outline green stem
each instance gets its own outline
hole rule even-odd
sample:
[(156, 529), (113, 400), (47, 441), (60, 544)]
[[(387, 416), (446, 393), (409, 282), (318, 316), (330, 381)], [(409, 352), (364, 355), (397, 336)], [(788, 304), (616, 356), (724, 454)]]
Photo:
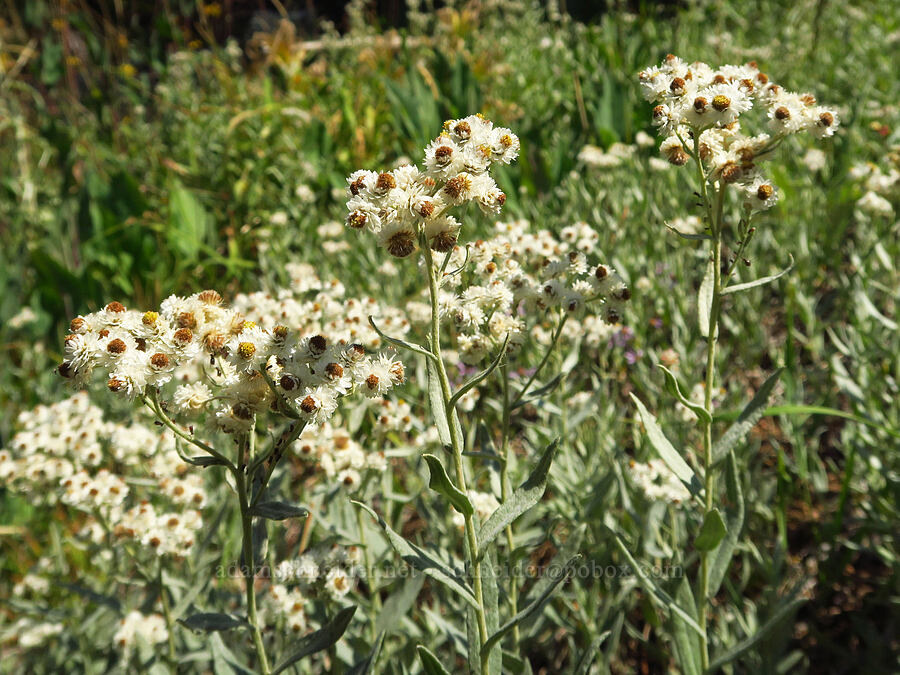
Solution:
[(370, 634), (373, 645), (377, 639), (377, 633), (376, 624), (378, 616), (382, 607), (381, 598), (375, 586), (373, 569), (365, 531), (362, 509), (355, 509), (359, 540), (363, 555), (363, 560), (366, 572), (366, 582), (372, 599), (372, 603), (374, 610), (370, 616)]
[(250, 624), (260, 670), (264, 675), (268, 675), (270, 670), (261, 632), (258, 621), (255, 591), (255, 582), (256, 568), (252, 537), (252, 516), (250, 512), (245, 475), (241, 470), (233, 469), (233, 474), (239, 499), (242, 525), (242, 545), (244, 561), (242, 568), (242, 573), (245, 579), (248, 620)]
[[(509, 476), (510, 442), (510, 422), (511, 410), (508, 375), (505, 371), (502, 375), (503, 407), (502, 428), (501, 467), (501, 503), (505, 503), (509, 498), (512, 492), (511, 483)], [(517, 577), (512, 573), (513, 567), (513, 557), (514, 544), (512, 523), (506, 526), (507, 552), (507, 567), (510, 572), (510, 578), (508, 591), (510, 607), (510, 616), (514, 616), (518, 613), (517, 604)], [(512, 642), (517, 653), (520, 639), (519, 625), (515, 625), (512, 630)]]
[[(432, 253), (423, 232), (420, 236), (420, 245), (424, 252), (429, 283), (431, 306), (431, 329), (429, 339), (430, 352), (435, 356), (435, 368), (437, 372), (447, 419), (450, 426), (450, 439), (458, 488), (464, 493), (468, 492), (460, 440), (463, 438), (458, 416), (450, 403), (452, 396), (449, 380), (441, 354), (440, 339), (439, 294), (439, 282)], [(477, 604), (476, 613), (480, 641), (479, 648), (488, 641), (488, 632), (484, 605), (481, 572), (481, 564), (478, 558), (478, 548), (473, 515), (465, 515), (464, 520), (468, 559), (473, 576), (473, 589)], [(482, 655), (482, 675), (487, 675), (488, 671), (487, 659)]]
[(157, 579), (163, 610), (164, 618), (166, 623), (168, 635), (168, 659), (172, 672), (176, 672), (175, 665), (177, 661), (175, 644), (174, 639), (174, 623), (172, 618), (171, 609), (167, 594), (167, 590), (164, 585), (162, 579), (162, 561), (158, 567)]
[(560, 318), (547, 350), (542, 359), (526, 383), (515, 397), (510, 407), (514, 408), (524, 396), (525, 396), (539, 374), (548, 361), (556, 346), (560, 338), (564, 326), (568, 319), (569, 314), (565, 313)]
[[(707, 329), (706, 370), (704, 400), (704, 407), (710, 414), (710, 420), (701, 422), (703, 433), (704, 495), (704, 518), (714, 507), (714, 476), (712, 456), (712, 395), (715, 384), (715, 374), (717, 338), (722, 286), (721, 261), (722, 232), (723, 228), (722, 216), (724, 201), (724, 185), (717, 187), (715, 210), (709, 200), (707, 183), (703, 177), (703, 169), (695, 136), (695, 149), (699, 175), (703, 180), (701, 187), (708, 215), (710, 219), (709, 223), (712, 237), (711, 252), (713, 259), (713, 290)], [(710, 564), (708, 551), (701, 551), (700, 556), (700, 574), (696, 596), (697, 607), (701, 632), (701, 665), (705, 671), (709, 665), (709, 643), (707, 630), (708, 614), (708, 599)]]
[(145, 395), (141, 396), (144, 402), (166, 427), (173, 431), (177, 436), (203, 450), (219, 460), (232, 471), (236, 468), (227, 457), (220, 453), (210, 446), (202, 442), (197, 440), (178, 427), (164, 412), (158, 400), (157, 394), (154, 389), (149, 397)]

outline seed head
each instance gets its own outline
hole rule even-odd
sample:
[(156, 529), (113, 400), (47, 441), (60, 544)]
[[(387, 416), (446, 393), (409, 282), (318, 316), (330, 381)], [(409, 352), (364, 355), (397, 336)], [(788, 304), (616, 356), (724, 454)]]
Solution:
[(256, 351), (256, 347), (253, 343), (249, 342), (241, 342), (238, 346), (237, 351), (240, 357), (246, 360), (248, 360), (252, 358)]
[(379, 192), (386, 192), (396, 187), (396, 180), (392, 174), (384, 171), (383, 173), (379, 174), (376, 180), (375, 186), (375, 190)]
[(193, 332), (188, 328), (181, 328), (174, 332), (173, 338), (176, 344), (177, 345), (182, 347), (185, 346), (191, 342), (193, 338)]
[(109, 303), (105, 306), (106, 311), (117, 313), (125, 312), (126, 310), (125, 306), (122, 303), (115, 301)]
[(154, 326), (159, 316), (157, 312), (153, 311), (148, 311), (143, 314), (142, 319), (142, 324), (146, 326)]
[(84, 327), (85, 323), (84, 319), (81, 317), (75, 317), (70, 323), (70, 329), (72, 333), (77, 333)]
[(203, 304), (212, 305), (219, 305), (222, 301), (222, 296), (217, 291), (210, 289), (202, 291), (198, 296), (198, 298)]
[(152, 366), (156, 368), (161, 370), (167, 368), (170, 364), (170, 359), (166, 354), (157, 352), (150, 357), (150, 362)]
[(338, 379), (342, 377), (344, 373), (343, 367), (337, 363), (331, 362), (326, 365), (324, 370), (326, 375), (329, 379)]
[(300, 408), (303, 412), (307, 414), (311, 414), (318, 409), (318, 405), (315, 399), (311, 395), (307, 395), (300, 404)]
[(108, 380), (107, 384), (107, 388), (112, 392), (118, 392), (125, 388), (127, 384), (124, 380), (117, 378), (113, 377)]
[(192, 312), (183, 312), (178, 315), (176, 322), (179, 327), (184, 328), (195, 329), (197, 326), (197, 322), (196, 318)]
[(401, 230), (389, 237), (385, 245), (386, 248), (391, 255), (395, 257), (402, 258), (409, 256), (416, 249), (415, 234), (409, 231)]
[(364, 211), (357, 210), (349, 214), (347, 221), (348, 226), (354, 229), (360, 230), (365, 228), (368, 221), (368, 216)]
[(309, 339), (309, 343), (310, 351), (315, 355), (323, 354), (327, 347), (327, 341), (325, 337), (321, 335), (315, 335)]
[(772, 197), (774, 193), (774, 187), (766, 183), (760, 185), (757, 189), (757, 198), (761, 201), (765, 201)]
[(120, 354), (125, 352), (127, 347), (124, 341), (120, 339), (116, 338), (107, 344), (107, 351), (112, 354)]
[(729, 108), (731, 104), (731, 100), (726, 96), (722, 94), (718, 94), (713, 98), (712, 103), (713, 108), (720, 112), (723, 112)]

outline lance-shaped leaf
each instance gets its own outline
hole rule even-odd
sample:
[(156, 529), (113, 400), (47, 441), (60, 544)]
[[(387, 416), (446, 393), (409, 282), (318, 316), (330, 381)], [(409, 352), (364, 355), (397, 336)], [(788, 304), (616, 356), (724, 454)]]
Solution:
[(467, 495), (458, 489), (452, 482), (446, 472), (445, 468), (436, 456), (430, 454), (426, 454), (422, 456), (428, 465), (430, 473), (429, 488), (446, 497), (457, 511), (467, 516), (473, 515), (474, 509)]
[(473, 377), (460, 387), (458, 391), (451, 396), (448, 407), (453, 409), (458, 401), (473, 388), (492, 374), (500, 364), (505, 356), (510, 336), (508, 332), (493, 362), (484, 370)]
[(383, 645), (384, 633), (380, 632), (377, 636), (372, 649), (368, 656), (353, 666), (347, 673), (347, 675), (368, 675), (374, 672), (374, 667)]
[(753, 427), (763, 415), (772, 392), (784, 368), (778, 368), (764, 383), (744, 409), (736, 421), (714, 445), (712, 451), (713, 462), (721, 461)]
[(683, 620), (685, 624), (702, 637), (706, 632), (702, 630), (697, 622), (686, 610), (679, 606), (673, 598), (660, 587), (647, 575), (642, 567), (637, 562), (619, 536), (610, 530), (620, 551), (625, 557), (632, 570), (639, 580), (643, 588), (663, 607), (677, 615)]
[(726, 287), (722, 291), (722, 295), (734, 293), (767, 284), (780, 278), (790, 272), (794, 266), (794, 261), (793, 256), (790, 256), (790, 261), (789, 266), (780, 272), (774, 275), (762, 277), (758, 279), (749, 282)]
[[(492, 646), (482, 649), (481, 636), (474, 608), (468, 608), (466, 621), (468, 654), (470, 671), (474, 673), (484, 673), (486, 667), (488, 675), (501, 675), (502, 661), (502, 654), (500, 649)], [(499, 628), (499, 589), (496, 575), (497, 563), (493, 550), (488, 550), (485, 560), (480, 566), (483, 605), (485, 621), (488, 635), (494, 634)]]
[(538, 503), (546, 489), (550, 467), (559, 443), (559, 439), (555, 439), (544, 452), (538, 463), (523, 484), (512, 493), (507, 500), (496, 509), (481, 527), (477, 537), (479, 548), (478, 555), (479, 559), (487, 549), (490, 543), (510, 524), (523, 513)]
[(703, 405), (696, 403), (685, 396), (675, 375), (667, 368), (660, 364), (656, 366), (663, 371), (665, 376), (667, 390), (685, 406), (693, 412), (702, 420), (707, 424), (712, 421), (712, 417)]
[(807, 601), (803, 598), (794, 598), (785, 601), (763, 625), (751, 636), (745, 639), (724, 653), (713, 659), (706, 672), (709, 675), (719, 672), (722, 666), (734, 660), (752, 648), (765, 637), (800, 606)]
[(700, 233), (688, 233), (682, 232), (670, 225), (666, 223), (666, 228), (680, 237), (687, 240), (712, 240), (712, 236), (708, 234)]
[(444, 563), (417, 546), (413, 544), (394, 531), (385, 520), (369, 507), (361, 502), (351, 500), (352, 503), (363, 509), (373, 517), (385, 532), (391, 545), (404, 561), (412, 567), (430, 576), (458, 594), (473, 607), (478, 607), (474, 594), (457, 573)]
[[(567, 562), (577, 558), (579, 549), (587, 528), (587, 523), (582, 523), (573, 530), (546, 567), (547, 570), (561, 570), (567, 566)], [(531, 598), (538, 597), (544, 593), (549, 586), (555, 582), (555, 576), (545, 573), (531, 588), (523, 601), (530, 604)]]
[(492, 648), (510, 631), (517, 625), (540, 610), (558, 588), (572, 573), (572, 565), (581, 555), (577, 555), (569, 559), (566, 563), (546, 586), (541, 594), (537, 595), (533, 601), (506, 622), (490, 636), (482, 648), (482, 653)]
[[(701, 646), (699, 638), (679, 616), (672, 616), (672, 633), (677, 662), (683, 675), (702, 675), (702, 663)], [(682, 578), (676, 591), (675, 599), (693, 619), (697, 619), (696, 605), (686, 578)]]
[(372, 328), (380, 337), (393, 346), (410, 351), (424, 356), (430, 361), (435, 359), (434, 355), (419, 345), (389, 336), (382, 332), (370, 314), (368, 321)]
[(403, 586), (392, 594), (385, 602), (374, 626), (379, 633), (390, 633), (409, 611), (412, 607), (425, 581), (425, 574), (410, 576), (403, 582)]
[(709, 338), (709, 326), (715, 282), (715, 262), (713, 258), (710, 258), (707, 263), (706, 271), (699, 290), (698, 297), (698, 325), (700, 333), (704, 338)]
[(178, 623), (193, 631), (203, 631), (208, 632), (228, 630), (241, 627), (250, 627), (247, 621), (231, 615), (222, 613), (200, 613), (191, 616), (186, 619), (179, 619)]
[(603, 643), (610, 635), (612, 631), (608, 630), (602, 633), (593, 640), (576, 665), (572, 675), (587, 675), (600, 648)]
[(416, 649), (425, 675), (451, 675), (443, 666), (437, 657), (423, 645), (417, 645)]
[(192, 457), (182, 456), (182, 459), (188, 463), (196, 466), (205, 467), (218, 465), (227, 466), (227, 463), (216, 457), (208, 456), (196, 456)]
[(718, 509), (714, 508), (705, 514), (704, 519), (699, 532), (694, 542), (696, 549), (702, 551), (710, 551), (716, 547), (721, 542), (725, 535), (727, 530), (721, 515)]
[(440, 382), (440, 377), (435, 364), (430, 360), (426, 360), (428, 393), (430, 406), (441, 444), (446, 447), (451, 446), (451, 431), (444, 404), (443, 394)]
[(718, 546), (710, 555), (711, 560), (708, 584), (708, 597), (715, 597), (726, 574), (738, 542), (745, 515), (745, 505), (736, 460), (733, 452), (729, 452), (725, 477), (727, 502), (725, 509), (726, 534)]
[(513, 405), (511, 409), (515, 409), (540, 399), (546, 395), (553, 392), (563, 380), (566, 374), (559, 373), (550, 380), (550, 381), (538, 388), (526, 393), (523, 397), (519, 398)]
[(631, 393), (631, 397), (637, 406), (640, 417), (651, 443), (667, 466), (688, 489), (694, 495), (699, 495), (703, 487), (693, 471), (664, 435), (655, 418), (635, 395)]
[(249, 513), (254, 516), (260, 517), (272, 520), (283, 520), (288, 518), (301, 517), (306, 517), (310, 514), (307, 509), (302, 507), (296, 506), (283, 502), (268, 501), (258, 503), (250, 508)]
[(284, 671), (304, 657), (320, 652), (329, 648), (339, 640), (346, 630), (356, 610), (356, 606), (351, 606), (341, 610), (332, 621), (318, 630), (305, 636), (296, 642), (289, 652), (272, 670), (271, 675), (276, 675)]

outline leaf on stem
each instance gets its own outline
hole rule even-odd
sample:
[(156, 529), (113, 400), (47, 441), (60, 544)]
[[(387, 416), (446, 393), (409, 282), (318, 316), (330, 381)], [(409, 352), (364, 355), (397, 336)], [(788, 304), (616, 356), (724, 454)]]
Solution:
[(705, 407), (692, 401), (685, 396), (675, 375), (667, 368), (661, 364), (656, 365), (665, 373), (666, 387), (669, 393), (676, 398), (686, 407), (696, 414), (701, 420), (708, 424), (712, 421), (712, 417)]
[(451, 675), (443, 666), (435, 655), (423, 645), (417, 645), (416, 648), (423, 670), (426, 675)]
[(290, 651), (272, 670), (271, 675), (277, 675), (285, 670), (304, 657), (328, 649), (338, 641), (346, 630), (356, 610), (356, 606), (351, 606), (341, 610), (332, 621), (318, 630), (301, 638)]
[(431, 359), (426, 361), (428, 391), (430, 406), (441, 444), (446, 447), (451, 446), (451, 432), (444, 404), (443, 394), (437, 369)]
[(697, 495), (702, 491), (702, 485), (693, 471), (664, 435), (655, 418), (635, 395), (630, 395), (636, 405), (642, 422), (646, 430), (648, 438), (664, 462), (682, 482), (692, 494)]
[(469, 391), (492, 374), (500, 364), (505, 355), (510, 337), (508, 332), (501, 346), (496, 357), (489, 366), (460, 387), (458, 391), (451, 397), (448, 406), (449, 408), (453, 408), (460, 399)]
[(559, 373), (548, 382), (540, 387), (532, 391), (524, 397), (518, 399), (512, 407), (513, 410), (527, 404), (533, 402), (554, 391), (564, 379), (565, 373)]
[[(698, 635), (689, 629), (690, 627), (677, 614), (672, 617), (673, 628), (672, 632), (677, 662), (683, 675), (702, 675), (702, 658), (701, 651), (702, 647)], [(676, 591), (676, 600), (696, 621), (697, 615), (696, 605), (686, 578), (682, 578)]]
[(426, 462), (429, 468), (430, 473), (429, 488), (446, 497), (456, 510), (466, 516), (470, 516), (474, 513), (474, 509), (467, 495), (458, 489), (452, 482), (446, 472), (445, 468), (436, 456), (429, 454), (424, 454), (423, 458)]
[(763, 415), (772, 392), (784, 368), (778, 368), (763, 384), (740, 414), (737, 420), (714, 445), (712, 449), (712, 458), (714, 463), (722, 460), (753, 427)]
[(745, 283), (728, 286), (721, 290), (722, 295), (739, 292), (763, 285), (767, 284), (780, 278), (789, 273), (794, 268), (794, 260), (792, 255), (789, 255), (790, 261), (788, 267), (775, 275), (767, 276)]
[(429, 360), (436, 358), (431, 353), (419, 345), (386, 335), (380, 329), (375, 323), (374, 318), (370, 315), (367, 320), (373, 329), (380, 337), (393, 346), (413, 352), (424, 356)]
[(695, 548), (701, 551), (710, 551), (718, 546), (726, 534), (726, 526), (718, 509), (714, 508), (706, 513), (699, 532), (694, 542)]
[(726, 494), (728, 501), (725, 507), (725, 516), (726, 534), (718, 546), (711, 554), (711, 560), (708, 581), (708, 597), (715, 597), (726, 574), (739, 539), (745, 516), (745, 505), (736, 461), (734, 453), (730, 451), (728, 457), (725, 479), (726, 483)]
[(712, 660), (706, 673), (710, 674), (718, 672), (722, 666), (734, 660), (744, 653), (748, 651), (759, 642), (801, 605), (807, 601), (803, 598), (794, 597), (785, 601), (759, 629), (756, 633), (742, 641), (729, 650)]
[(654, 580), (647, 575), (642, 567), (638, 564), (625, 544), (616, 533), (610, 530), (614, 537), (618, 547), (646, 591), (655, 598), (660, 605), (681, 618), (688, 627), (695, 631), (698, 635), (703, 636), (704, 632), (694, 618), (675, 601), (672, 597), (656, 584)]
[(310, 514), (306, 508), (301, 507), (282, 502), (269, 501), (257, 503), (248, 510), (251, 515), (272, 520), (283, 520), (288, 518), (301, 517), (306, 517)]
[(479, 549), (478, 553), (479, 559), (487, 549), (489, 545), (498, 535), (502, 531), (518, 517), (536, 504), (544, 494), (547, 484), (550, 467), (559, 444), (559, 439), (555, 439), (547, 448), (526, 481), (510, 495), (508, 499), (495, 510), (482, 526), (478, 534)]
[(394, 531), (381, 516), (362, 502), (351, 500), (352, 503), (363, 509), (373, 517), (385, 532), (391, 545), (404, 561), (412, 567), (430, 576), (458, 594), (472, 606), (477, 608), (477, 602), (473, 593), (456, 571), (421, 548), (413, 544)]
[(184, 619), (177, 619), (178, 623), (195, 632), (208, 632), (228, 630), (241, 627), (248, 627), (251, 625), (245, 620), (228, 614), (220, 613), (199, 613)]
[(557, 589), (572, 573), (572, 565), (581, 555), (575, 555), (566, 562), (562, 568), (552, 568), (558, 571), (550, 582), (545, 586), (543, 590), (533, 601), (511, 618), (492, 634), (482, 648), (483, 653), (490, 649), (500, 641), (504, 635), (510, 631), (517, 625), (541, 609)]
[(384, 632), (380, 632), (377, 636), (375, 642), (369, 655), (359, 662), (354, 665), (347, 673), (347, 675), (368, 675), (374, 671), (374, 667), (383, 645), (384, 636)]

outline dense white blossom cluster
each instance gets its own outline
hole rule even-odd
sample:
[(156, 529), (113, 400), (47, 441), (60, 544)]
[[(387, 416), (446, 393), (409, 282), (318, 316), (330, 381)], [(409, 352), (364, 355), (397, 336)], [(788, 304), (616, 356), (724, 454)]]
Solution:
[[(744, 193), (745, 207), (752, 211), (768, 209), (778, 200), (775, 186), (761, 174), (759, 166), (787, 135), (806, 131), (818, 138), (833, 136), (838, 126), (838, 116), (835, 111), (819, 105), (812, 94), (791, 92), (772, 81), (753, 63), (742, 65), (727, 65), (717, 68), (701, 62), (688, 63), (670, 54), (661, 65), (642, 70), (638, 75), (645, 98), (654, 103), (653, 121), (664, 138), (659, 150), (674, 165), (685, 165), (696, 148), (708, 172), (707, 180), (739, 185)], [(764, 109), (770, 133), (745, 134), (738, 119), (755, 106)]]
[(444, 131), (424, 149), (424, 171), (413, 165), (404, 165), (388, 172), (361, 170), (354, 172), (348, 179), (348, 227), (373, 233), (379, 244), (395, 257), (406, 257), (416, 251), (420, 233), (424, 234), (430, 248), (437, 251), (450, 251), (457, 242), (460, 223), (447, 212), (454, 207), (474, 202), (487, 214), (498, 214), (506, 198), (489, 173), (494, 163), (509, 164), (518, 156), (519, 140), (509, 129), (492, 126), (492, 122), (479, 115), (464, 118), (445, 122)]
[(631, 476), (633, 481), (646, 495), (649, 500), (669, 502), (678, 505), (689, 499), (690, 493), (687, 489), (661, 459), (653, 459), (645, 463), (630, 462)]
[(347, 430), (326, 422), (318, 428), (306, 427), (295, 444), (298, 455), (302, 458), (315, 463), (322, 471), (327, 479), (338, 484), (341, 488), (351, 492), (359, 488), (366, 471), (383, 472), (387, 467), (387, 461), (383, 450), (368, 451), (354, 439)]
[(115, 646), (127, 653), (136, 646), (139, 639), (150, 645), (154, 645), (165, 641), (169, 638), (164, 617), (158, 614), (143, 615), (140, 611), (133, 610), (120, 620), (118, 629), (113, 638)]
[[(186, 297), (170, 296), (157, 311), (140, 312), (126, 309), (121, 303), (112, 302), (99, 312), (77, 317), (71, 323), (71, 332), (66, 338), (66, 358), (59, 368), (59, 373), (81, 384), (95, 370), (104, 371), (108, 389), (134, 397), (153, 393), (180, 372), (182, 383), (171, 398), (176, 411), (200, 411), (207, 405), (215, 405), (215, 423), (226, 433), (249, 431), (256, 415), (279, 405), (288, 405), (295, 415), (311, 424), (321, 424), (335, 412), (339, 398), (355, 390), (370, 396), (380, 396), (405, 379), (403, 364), (383, 354), (370, 358), (362, 344), (351, 341), (346, 320), (334, 327), (339, 337), (302, 333), (284, 323), (308, 324), (308, 320), (292, 321), (289, 313), (283, 322), (268, 329), (248, 319), (241, 311), (223, 306), (219, 293), (209, 290)], [(363, 326), (364, 307), (350, 324)], [(302, 307), (289, 307), (302, 315)]]
[(308, 551), (297, 558), (280, 563), (274, 573), (273, 583), (269, 588), (263, 607), (263, 613), (267, 624), (282, 620), (290, 631), (297, 633), (305, 632), (307, 625), (306, 608), (312, 598), (323, 597), (338, 601), (353, 590), (361, 573), (361, 551), (358, 546), (342, 547), (336, 546), (331, 548)]
[[(15, 490), (29, 495), (33, 503), (51, 505), (59, 502), (90, 515), (81, 526), (80, 534), (95, 543), (103, 543), (110, 537), (135, 540), (158, 555), (186, 556), (193, 544), (196, 532), (202, 528), (201, 510), (208, 501), (202, 478), (199, 474), (180, 474), (189, 467), (181, 461), (176, 449), (174, 435), (136, 422), (126, 425), (105, 421), (101, 410), (90, 402), (85, 392), (79, 392), (68, 399), (51, 405), (42, 405), (20, 414), (17, 421), (20, 429), (14, 436), (8, 449), (0, 450), (0, 479)], [(127, 477), (144, 478), (138, 488), (130, 486)]]
[[(440, 308), (442, 317), (453, 324), (459, 358), (464, 364), (477, 364), (502, 345), (509, 335), (508, 350), (513, 354), (531, 335), (541, 342), (542, 323), (550, 310), (562, 310), (578, 317), (589, 304), (596, 303), (604, 324), (613, 324), (621, 320), (624, 304), (630, 297), (630, 291), (616, 271), (604, 264), (589, 264), (588, 256), (596, 247), (596, 234), (587, 224), (581, 223), (564, 228), (559, 239), (546, 230), (531, 232), (527, 221), (496, 223), (494, 238), (474, 242), (465, 248), (457, 245), (450, 253), (449, 269), (465, 268), (458, 273), (445, 275), (441, 281)], [(429, 316), (427, 304), (420, 303), (409, 308), (410, 320), (425, 324)], [(606, 332), (586, 316), (582, 326), (573, 320), (573, 332), (579, 329)]]
[(887, 157), (896, 165), (884, 168), (872, 163), (860, 164), (851, 168), (850, 176), (861, 183), (864, 193), (857, 202), (857, 211), (865, 216), (892, 218), (895, 212), (894, 206), (900, 199), (900, 148), (895, 148)]

